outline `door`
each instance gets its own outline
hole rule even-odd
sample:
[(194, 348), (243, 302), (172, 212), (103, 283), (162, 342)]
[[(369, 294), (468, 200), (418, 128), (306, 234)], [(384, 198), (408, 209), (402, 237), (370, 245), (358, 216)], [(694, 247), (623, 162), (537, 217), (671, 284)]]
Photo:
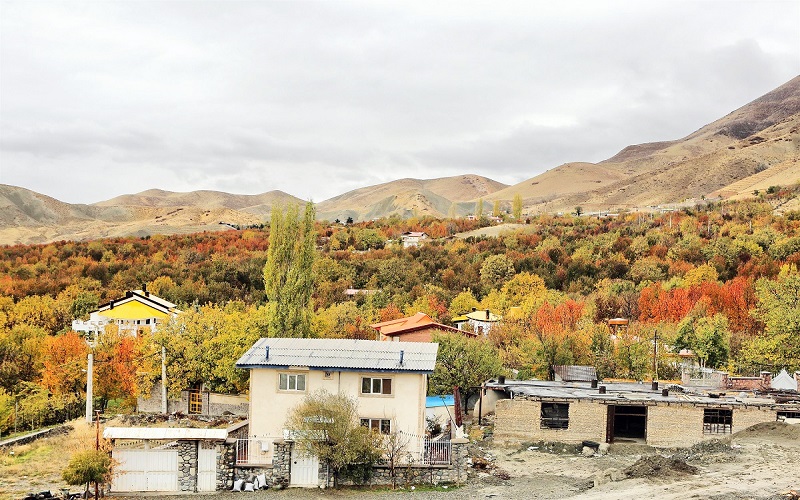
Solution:
[(294, 446), (291, 455), (290, 478), (290, 486), (295, 487), (318, 487), (319, 483), (318, 475), (319, 465), (318, 457), (312, 455), (308, 456), (304, 456), (298, 453)]
[(197, 490), (201, 492), (216, 491), (217, 454), (216, 448), (205, 449), (201, 447), (198, 451), (198, 465)]
[(162, 491), (178, 491), (178, 450), (130, 450), (114, 449), (111, 455), (118, 464), (115, 468), (115, 474), (112, 480), (111, 490), (119, 492)]

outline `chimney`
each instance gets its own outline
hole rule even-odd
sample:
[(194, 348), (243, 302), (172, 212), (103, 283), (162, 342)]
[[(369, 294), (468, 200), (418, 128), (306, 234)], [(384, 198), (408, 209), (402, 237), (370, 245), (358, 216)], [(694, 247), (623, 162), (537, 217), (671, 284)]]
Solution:
[(113, 309), (115, 304), (114, 305), (114, 300), (110, 300), (109, 303), (109, 309)]
[(130, 291), (126, 291), (125, 297), (128, 298), (132, 297), (132, 292)]
[(149, 297), (149, 293), (147, 290), (147, 284), (145, 283), (142, 284), (142, 289), (145, 296), (148, 297)]
[(663, 397), (667, 397), (669, 394), (669, 390), (665, 388), (663, 389), (662, 390), (662, 395)]
[(490, 318), (490, 311), (488, 308), (486, 311), (486, 320), (489, 320)]
[(500, 385), (501, 384), (505, 384), (506, 380), (506, 377), (501, 375), (501, 376), (498, 377)]
[(268, 345), (266, 346), (265, 347), (265, 360), (269, 360), (270, 348)]
[(600, 386), (598, 389), (598, 393), (601, 394), (606, 394), (606, 386)]
[(475, 312), (477, 309), (474, 307), (472, 307), (471, 310), (473, 312)]
[(404, 350), (401, 350), (400, 353), (400, 357), (399, 364), (402, 366), (404, 362)]
[(598, 381), (597, 379), (593, 379), (591, 382), (591, 388), (595, 389), (596, 388), (598, 387)]
[(766, 389), (767, 389), (771, 387), (771, 379), (772, 375), (771, 372), (767, 371), (761, 371), (760, 374), (762, 381), (762, 387)]
[(658, 387), (659, 385), (658, 381), (654, 381), (656, 380), (652, 381), (651, 388), (654, 391), (658, 391)]

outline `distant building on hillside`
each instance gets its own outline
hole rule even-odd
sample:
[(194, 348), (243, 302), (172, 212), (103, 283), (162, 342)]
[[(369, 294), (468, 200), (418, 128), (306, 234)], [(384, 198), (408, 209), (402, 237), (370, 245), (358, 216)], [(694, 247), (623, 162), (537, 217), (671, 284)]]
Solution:
[(445, 325), (436, 322), (425, 313), (419, 312), (412, 316), (377, 323), (370, 326), (378, 331), (380, 341), (390, 341), (432, 342), (433, 333), (440, 332), (451, 332), (473, 336), (476, 335)]
[(425, 240), (429, 239), (429, 235), (424, 232), (413, 232), (409, 231), (401, 234), (401, 239), (403, 243), (404, 248), (406, 248), (418, 246), (425, 242)]
[(478, 310), (473, 308), (472, 312), (451, 319), (459, 330), (464, 330), (464, 325), (471, 325), (472, 331), (479, 335), (487, 335), (493, 326), (503, 319), (502, 317), (493, 313), (489, 309), (483, 310)]

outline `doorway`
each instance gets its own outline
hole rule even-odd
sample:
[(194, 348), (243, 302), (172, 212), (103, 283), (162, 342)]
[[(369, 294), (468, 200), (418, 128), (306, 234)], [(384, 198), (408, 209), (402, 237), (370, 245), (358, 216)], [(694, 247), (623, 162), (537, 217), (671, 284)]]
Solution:
[(609, 405), (607, 412), (607, 426), (606, 441), (610, 443), (617, 442), (646, 442), (647, 414), (647, 406)]

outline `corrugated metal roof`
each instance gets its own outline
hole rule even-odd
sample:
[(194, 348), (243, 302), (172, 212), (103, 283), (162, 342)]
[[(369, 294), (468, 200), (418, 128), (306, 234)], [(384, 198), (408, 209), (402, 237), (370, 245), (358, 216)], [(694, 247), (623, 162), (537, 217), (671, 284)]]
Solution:
[(454, 395), (450, 394), (449, 395), (431, 396), (426, 396), (426, 408), (430, 408), (450, 406), (454, 406)]
[(158, 440), (166, 439), (173, 440), (226, 440), (228, 433), (226, 429), (181, 428), (165, 427), (107, 427), (102, 434), (105, 439), (125, 439)]
[(572, 365), (553, 365), (553, 370), (557, 377), (556, 380), (559, 380), (567, 382), (572, 381), (577, 381), (590, 382), (597, 379), (596, 369), (592, 366)]
[[(438, 343), (404, 342), (385, 342), (365, 340), (341, 339), (261, 338), (237, 361), (236, 366), (240, 368), (258, 368), (300, 366), (312, 369), (329, 369), (413, 372), (433, 372), (438, 348)], [(400, 364), (401, 350), (403, 354), (403, 362)], [(269, 358), (265, 356), (269, 346)]]

